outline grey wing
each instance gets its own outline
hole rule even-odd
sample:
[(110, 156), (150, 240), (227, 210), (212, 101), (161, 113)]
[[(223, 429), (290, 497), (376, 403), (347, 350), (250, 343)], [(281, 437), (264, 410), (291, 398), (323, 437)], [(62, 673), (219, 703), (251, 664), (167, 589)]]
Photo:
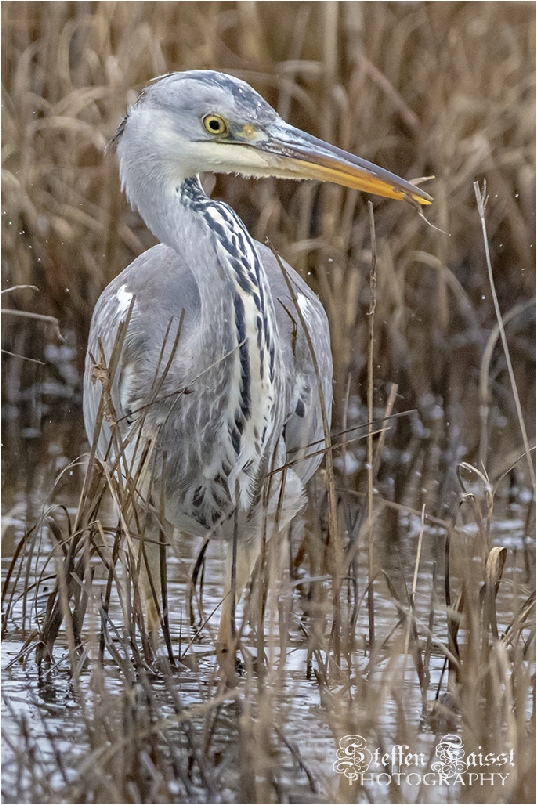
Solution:
[[(333, 371), (328, 320), (324, 309), (319, 299), (295, 270), (283, 260), (281, 265), (269, 248), (257, 243), (257, 247), (273, 294), (284, 362), (288, 370), (287, 374), (289, 407), (284, 433), (288, 461), (293, 462), (293, 468), (303, 483), (307, 482), (321, 462), (324, 443), (324, 431), (321, 404), (321, 393), (323, 399), (329, 426), (331, 421), (332, 401), (332, 381)], [(302, 320), (307, 328), (317, 364), (316, 370)], [(294, 299), (289, 289), (282, 272), (282, 265), (293, 288)]]
[[(102, 391), (102, 381), (96, 379), (95, 365), (104, 362), (108, 367), (116, 342), (120, 323), (131, 316), (121, 350), (121, 356), (110, 386), (110, 400), (120, 436), (124, 438), (128, 434), (133, 421), (138, 416), (143, 415), (146, 436), (155, 430), (161, 418), (169, 411), (170, 403), (147, 405), (152, 391), (165, 371), (170, 355), (180, 337), (182, 346), (195, 328), (199, 315), (199, 296), (194, 277), (175, 252), (163, 245), (157, 245), (136, 259), (108, 285), (95, 306), (88, 341), (84, 385), (84, 418), (88, 440), (92, 442)], [(173, 360), (173, 383), (179, 394), (189, 372), (176, 353)], [(105, 421), (99, 436), (97, 454), (103, 459), (110, 443), (111, 430)]]

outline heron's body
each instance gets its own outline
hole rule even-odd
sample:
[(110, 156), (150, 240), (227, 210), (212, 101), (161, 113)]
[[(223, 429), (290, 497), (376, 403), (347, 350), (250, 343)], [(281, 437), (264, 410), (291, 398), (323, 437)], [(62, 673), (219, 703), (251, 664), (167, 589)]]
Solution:
[[(109, 361), (119, 325), (132, 307), (128, 330), (111, 391), (115, 415), (124, 440), (142, 417), (144, 434), (157, 440), (158, 452), (166, 451), (164, 511), (169, 522), (185, 533), (230, 538), (234, 527), (235, 490), (238, 484), (242, 538), (252, 538), (259, 525), (256, 515), (262, 513), (262, 491), (268, 472), (292, 461), (285, 478), (285, 507), (279, 518), (282, 526), (300, 509), (304, 499), (304, 485), (320, 463), (323, 431), (319, 382), (296, 305), (307, 323), (314, 348), (329, 344), (327, 317), (317, 297), (291, 267), (284, 264), (295, 298), (290, 293), (278, 262), (270, 250), (250, 238), (240, 221), (227, 205), (209, 200), (198, 190), (202, 214), (192, 215), (193, 239), (187, 238), (175, 249), (159, 244), (143, 254), (110, 283), (95, 307), (88, 348), (87, 383), (92, 371), (92, 358), (99, 359), (99, 339)], [(330, 416), (332, 365), (329, 349), (323, 350), (319, 366), (323, 397)], [(88, 433), (92, 434), (100, 396), (86, 396), (85, 415)], [(237, 232), (236, 250), (229, 254), (229, 241), (223, 241), (218, 231), (223, 217)], [(105, 457), (112, 432), (105, 424), (99, 438), (99, 456)], [(251, 283), (251, 303), (242, 305), (236, 288)], [(281, 472), (272, 479), (272, 510), (278, 501)], [(203, 271), (196, 273), (194, 248), (203, 257)], [(156, 460), (153, 480), (162, 474), (162, 460)], [(162, 378), (158, 393), (154, 392), (156, 378)], [(132, 461), (135, 444), (126, 450)]]
[[(119, 128), (116, 139), (122, 182), (130, 201), (162, 244), (142, 254), (105, 289), (93, 313), (86, 365), (84, 408), (88, 438), (93, 441), (96, 422), (103, 422), (97, 441), (97, 457), (110, 463), (145, 515), (146, 592), (152, 633), (158, 629), (155, 594), (160, 590), (158, 543), (160, 529), (227, 538), (238, 533), (236, 568), (228, 553), (227, 594), (222, 616), (221, 644), (229, 633), (231, 578), (239, 595), (258, 555), (262, 535), (269, 538), (286, 526), (304, 503), (304, 486), (321, 461), (324, 429), (330, 417), (332, 368), (327, 317), (318, 299), (292, 268), (278, 260), (269, 249), (253, 240), (238, 217), (226, 204), (208, 199), (196, 175), (203, 170), (292, 178), (321, 178), (383, 195), (428, 203), (428, 195), (399, 177), (288, 126), (253, 89), (240, 80), (207, 70), (167, 75), (144, 90)], [(96, 364), (110, 364), (120, 322), (129, 321), (111, 382), (95, 371)], [(103, 387), (106, 417), (99, 416)]]

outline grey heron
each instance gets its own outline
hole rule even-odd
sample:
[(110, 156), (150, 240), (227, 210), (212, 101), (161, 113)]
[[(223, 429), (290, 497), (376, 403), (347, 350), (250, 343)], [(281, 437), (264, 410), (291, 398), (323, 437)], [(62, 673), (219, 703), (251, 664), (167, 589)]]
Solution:
[[(230, 622), (233, 609), (232, 590), (238, 600), (259, 554), (262, 530), (282, 531), (305, 503), (305, 485), (322, 461), (318, 446), (324, 437), (320, 397), (330, 418), (332, 394), (332, 364), (327, 316), (318, 298), (290, 265), (280, 263), (269, 249), (253, 239), (231, 207), (206, 195), (197, 176), (202, 172), (237, 173), (249, 176), (329, 181), (383, 196), (428, 204), (432, 198), (415, 184), (288, 125), (258, 93), (240, 79), (214, 71), (189, 71), (156, 78), (141, 93), (119, 127), (114, 140), (120, 166), (121, 183), (130, 203), (160, 242), (137, 258), (108, 285), (95, 306), (90, 330), (84, 384), (84, 415), (88, 438), (92, 441), (97, 420), (101, 423), (96, 453), (135, 489), (134, 501), (144, 514), (128, 526), (145, 534), (142, 568), (148, 625), (154, 645), (158, 644), (161, 581), (158, 544), (161, 528), (171, 540), (174, 531), (201, 536), (209, 534), (229, 541), (224, 598), (217, 649), (223, 656), (234, 647)], [(128, 321), (117, 363), (107, 390), (107, 417), (98, 416), (104, 385), (97, 379), (96, 364), (110, 362), (120, 323)], [(232, 549), (234, 532), (237, 536), (235, 562)], [(288, 463), (286, 472), (273, 472)]]

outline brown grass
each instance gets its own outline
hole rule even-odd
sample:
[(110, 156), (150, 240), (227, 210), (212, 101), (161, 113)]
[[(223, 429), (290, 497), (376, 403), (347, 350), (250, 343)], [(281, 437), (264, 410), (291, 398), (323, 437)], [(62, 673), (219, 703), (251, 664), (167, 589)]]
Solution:
[[(81, 494), (76, 516), (62, 509), (62, 481), (58, 482), (42, 517), (22, 536), (4, 581), (3, 636), (26, 644), (11, 674), (28, 673), (25, 695), (35, 698), (35, 723), (8, 700), (6, 801), (71, 802), (289, 801), (356, 802), (379, 797), (306, 759), (305, 733), (325, 730), (331, 759), (342, 735), (360, 732), (374, 747), (398, 743), (432, 752), (435, 737), (452, 731), (462, 735), (466, 751), (516, 751), (517, 767), (506, 788), (459, 789), (460, 802), (534, 802), (534, 710), (534, 574), (533, 569), (534, 491), (527, 459), (534, 443), (533, 303), (534, 271), (535, 9), (530, 3), (2, 3), (3, 161), (3, 286), (36, 285), (38, 298), (21, 289), (3, 297), (15, 309), (56, 317), (80, 369), (92, 307), (107, 282), (154, 240), (120, 196), (116, 163), (102, 152), (129, 103), (149, 78), (170, 70), (214, 67), (246, 78), (292, 123), (409, 178), (435, 174), (428, 219), (443, 232), (427, 225), (408, 205), (374, 200), (375, 248), (364, 198), (353, 191), (318, 185), (217, 177), (214, 192), (232, 204), (259, 240), (268, 239), (317, 289), (330, 316), (335, 368), (334, 472), (320, 473), (313, 484), (305, 538), (293, 537), (280, 588), (274, 584), (275, 552), (268, 551), (239, 621), (246, 673), (233, 692), (220, 688), (210, 660), (196, 652), (212, 646), (210, 614), (219, 599), (202, 593), (213, 559), (199, 565), (192, 608), (193, 628), (186, 616), (188, 549), (179, 566), (181, 585), (168, 591), (173, 664), (154, 667), (138, 590), (140, 544), (106, 504), (111, 482), (90, 462), (86, 475), (73, 467)], [(5, 400), (21, 413), (21, 425), (41, 427), (40, 407), (24, 408), (25, 391), (59, 371), (10, 356), (5, 361)], [(40, 321), (10, 315), (4, 322), (4, 348), (40, 361), (54, 334)], [(486, 226), (500, 319), (496, 316), (474, 188), (475, 181), (487, 182)], [(67, 749), (51, 720), (63, 690), (77, 739)], [(515, 511), (524, 524), (515, 548), (498, 525)], [(299, 648), (308, 658), (300, 673), (291, 671), (286, 659)], [(308, 715), (293, 695), (308, 675)], [(415, 801), (393, 781), (385, 801)], [(57, 585), (39, 616), (44, 588)], [(130, 504), (126, 490), (115, 490), (121, 506)], [(254, 667), (250, 651), (267, 660)], [(431, 791), (410, 792), (426, 802)], [(18, 459), (7, 450), (8, 470)], [(43, 662), (36, 671), (34, 646)], [(376, 286), (367, 278), (374, 263)]]

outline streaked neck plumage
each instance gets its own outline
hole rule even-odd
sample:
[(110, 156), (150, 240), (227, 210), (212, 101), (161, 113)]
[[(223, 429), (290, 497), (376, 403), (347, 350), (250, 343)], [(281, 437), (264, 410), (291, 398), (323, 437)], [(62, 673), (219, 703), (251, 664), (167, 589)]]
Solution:
[(192, 272), (198, 285), (200, 300), (200, 317), (198, 354), (207, 354), (208, 366), (202, 381), (209, 394), (226, 379), (228, 400), (227, 427), (233, 469), (227, 479), (232, 498), (238, 481), (241, 508), (249, 509), (258, 490), (260, 474), (267, 470), (267, 456), (272, 455), (284, 423), (282, 361), (279, 352), (274, 304), (266, 276), (255, 243), (234, 211), (225, 203), (211, 200), (204, 192), (197, 176), (183, 178), (171, 175), (164, 166), (134, 177), (143, 161), (129, 160), (127, 172), (122, 161), (122, 179), (131, 204), (136, 207), (153, 233), (165, 244), (177, 252)]

